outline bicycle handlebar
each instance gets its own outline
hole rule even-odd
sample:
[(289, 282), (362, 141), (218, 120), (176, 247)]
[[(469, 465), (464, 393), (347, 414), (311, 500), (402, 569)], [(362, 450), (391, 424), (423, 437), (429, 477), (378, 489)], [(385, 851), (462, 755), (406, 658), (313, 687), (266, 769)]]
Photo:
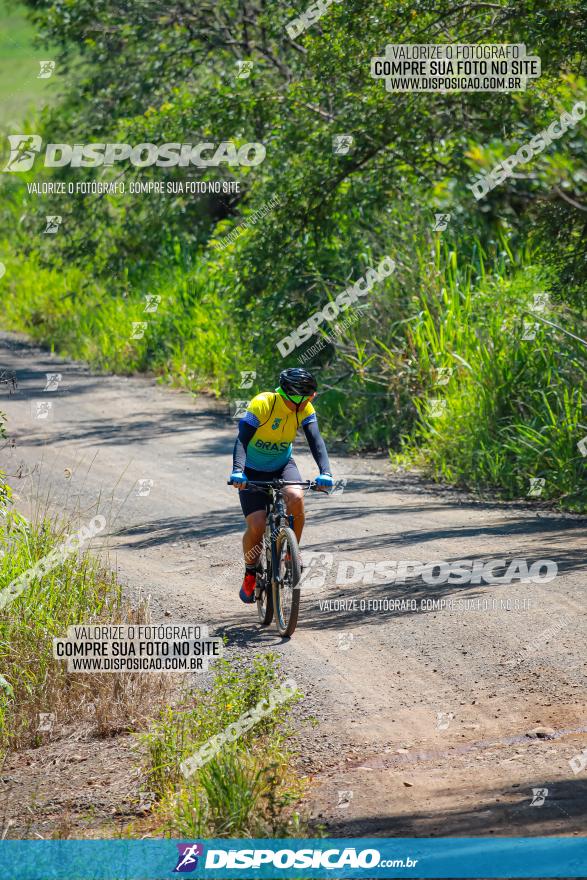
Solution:
[[(270, 481), (256, 481), (246, 479), (246, 486), (269, 487), (276, 489), (291, 485), (304, 486), (308, 488), (315, 486), (315, 481), (308, 480), (304, 481), (289, 481), (278, 479)], [(226, 485), (234, 485), (229, 479)]]

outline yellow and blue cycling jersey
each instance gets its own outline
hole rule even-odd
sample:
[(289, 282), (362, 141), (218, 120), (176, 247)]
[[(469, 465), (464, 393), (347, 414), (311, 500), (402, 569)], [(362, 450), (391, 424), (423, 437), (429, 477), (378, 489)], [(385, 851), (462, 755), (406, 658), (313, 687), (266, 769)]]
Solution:
[(309, 401), (297, 413), (289, 409), (280, 395), (273, 392), (262, 392), (251, 400), (242, 421), (256, 429), (246, 448), (246, 467), (261, 471), (276, 471), (284, 467), (291, 457), (293, 444), (299, 427), (306, 427), (317, 420), (314, 408)]

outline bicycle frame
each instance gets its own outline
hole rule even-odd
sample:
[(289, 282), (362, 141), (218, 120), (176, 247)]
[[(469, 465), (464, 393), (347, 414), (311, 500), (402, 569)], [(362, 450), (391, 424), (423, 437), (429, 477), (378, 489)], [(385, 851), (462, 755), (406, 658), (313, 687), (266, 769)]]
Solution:
[(267, 519), (266, 534), (267, 547), (270, 548), (270, 552), (272, 581), (279, 581), (279, 563), (277, 553), (277, 537), (283, 525), (287, 522), (293, 529), (293, 516), (287, 515), (285, 507), (284, 497), (282, 493), (278, 491), (273, 494), (270, 508)]
[(282, 490), (288, 486), (302, 486), (308, 489), (315, 487), (314, 481), (286, 481), (277, 479), (272, 481), (247, 481), (247, 486), (255, 487), (261, 490), (265, 489), (270, 497), (266, 531), (266, 547), (267, 561), (271, 561), (271, 585), (279, 580), (279, 561), (277, 555), (277, 537), (283, 525), (288, 525), (293, 529), (293, 516), (286, 514), (285, 499)]
[(247, 484), (240, 489), (245, 492), (247, 488), (266, 492), (266, 525), (264, 537), (264, 565), (257, 568), (255, 583), (255, 595), (258, 617), (262, 626), (268, 626), (274, 619), (281, 637), (291, 637), (296, 628), (300, 607), (300, 592), (299, 585), (302, 567), (298, 541), (294, 528), (294, 516), (287, 513), (285, 491), (290, 486), (301, 486), (307, 489), (318, 489), (315, 481), (291, 481), (280, 479), (275, 479), (268, 481), (247, 480)]

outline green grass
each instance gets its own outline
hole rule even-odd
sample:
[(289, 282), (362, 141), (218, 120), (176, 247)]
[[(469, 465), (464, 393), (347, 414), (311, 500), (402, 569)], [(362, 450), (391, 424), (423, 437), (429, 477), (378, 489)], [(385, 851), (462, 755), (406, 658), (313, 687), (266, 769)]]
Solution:
[[(13, 601), (0, 610), (0, 670), (6, 683), (0, 694), (0, 746), (15, 747), (35, 743), (39, 712), (53, 713), (71, 683), (64, 665), (52, 660), (52, 636), (64, 636), (67, 626), (116, 613), (120, 603), (119, 591), (114, 579), (88, 551), (68, 557), (42, 577), (35, 577), (29, 587)], [(46, 520), (33, 525), (16, 514), (8, 513), (3, 520), (4, 527), (0, 533), (0, 590), (4, 588), (62, 544), (68, 530)]]
[(300, 833), (300, 817), (290, 808), (300, 796), (303, 787), (291, 768), (291, 754), (286, 744), (290, 733), (286, 724), (291, 707), (302, 696), (297, 694), (280, 704), (232, 743), (224, 745), (214, 757), (185, 779), (180, 765), (202, 746), (271, 694), (283, 679), (274, 654), (257, 655), (252, 664), (237, 659), (230, 664), (223, 660), (215, 664), (214, 680), (209, 690), (195, 690), (182, 698), (180, 707), (164, 709), (158, 720), (143, 737), (147, 751), (146, 785), (156, 798), (157, 804), (153, 818), (158, 834), (191, 837), (235, 837), (294, 836)]
[[(10, 510), (11, 492), (0, 474), (0, 591), (11, 585), (43, 559), (52, 561), (43, 574), (39, 570), (15, 597), (0, 607), (0, 754), (47, 742), (47, 736), (59, 738), (68, 725), (82, 723), (97, 736), (142, 729), (169, 693), (169, 679), (162, 675), (127, 673), (116, 675), (69, 674), (65, 662), (53, 659), (53, 637), (64, 637), (70, 625), (97, 623), (149, 623), (148, 609), (143, 600), (132, 608), (122, 602), (120, 587), (113, 572), (93, 553), (90, 543), (69, 554), (61, 554), (67, 538), (89, 522), (90, 515), (78, 523), (38, 515), (31, 521)], [(40, 713), (54, 715), (53, 731), (39, 730)], [(0, 438), (3, 429), (0, 413)]]
[[(487, 276), (482, 268), (474, 282), (473, 266), (459, 267), (455, 251), (444, 271), (442, 290), (422, 293), (417, 313), (407, 325), (408, 348), (416, 365), (415, 383), (422, 389), (414, 398), (419, 417), (403, 451), (430, 471), (438, 479), (479, 490), (493, 490), (505, 498), (527, 497), (533, 477), (545, 482), (538, 497), (571, 509), (587, 509), (586, 463), (576, 447), (587, 431), (583, 410), (587, 380), (587, 348), (564, 332), (581, 330), (570, 310), (551, 300), (545, 310), (533, 313), (535, 294), (549, 290), (550, 280), (543, 268), (523, 263), (507, 273), (504, 268)], [(543, 322), (541, 318), (559, 325), (561, 331)], [(439, 384), (440, 369), (445, 372)]]
[(56, 60), (55, 51), (42, 48), (34, 44), (35, 29), (25, 16), (23, 8), (14, 0), (0, 0), (0, 129), (7, 130), (19, 125), (29, 113), (40, 110), (44, 106), (54, 100), (59, 82), (58, 70), (48, 79), (39, 79), (40, 61), (49, 60)]
[[(219, 393), (226, 390), (235, 373), (235, 356), (240, 348), (237, 324), (231, 317), (230, 303), (225, 300), (222, 289), (207, 267), (198, 266), (187, 273), (181, 261), (173, 261), (152, 272), (145, 290), (130, 289), (117, 296), (104, 282), (91, 279), (77, 266), (47, 267), (33, 250), (23, 261), (6, 241), (0, 249), (0, 257), (8, 268), (3, 284), (18, 293), (17, 297), (7, 297), (3, 304), (3, 318), (7, 326), (25, 331), (40, 342), (50, 341), (51, 349), (85, 360), (98, 369), (110, 370), (123, 374), (149, 370), (154, 371), (185, 387)], [(161, 299), (156, 312), (145, 313), (147, 291)], [(133, 323), (146, 322), (143, 338), (133, 338)], [(245, 360), (240, 368), (250, 370), (250, 364)]]
[[(587, 510), (586, 462), (576, 447), (587, 432), (587, 420), (582, 413), (586, 385), (585, 348), (563, 332), (541, 324), (534, 341), (521, 338), (536, 293), (550, 290), (551, 278), (526, 251), (512, 252), (505, 237), (490, 257), (478, 245), (476, 259), (467, 259), (438, 241), (432, 266), (428, 242), (413, 248), (413, 281), (391, 279), (396, 286), (374, 294), (376, 314), (362, 317), (340, 341), (337, 360), (327, 371), (331, 388), (318, 402), (322, 428), (329, 441), (342, 441), (348, 450), (388, 449), (403, 462), (417, 462), (436, 479), (509, 498), (526, 497), (533, 477), (546, 480), (540, 498), (573, 510)], [(122, 373), (151, 370), (195, 392), (207, 391), (239, 398), (238, 370), (256, 369), (256, 388), (272, 387), (279, 362), (273, 344), (277, 332), (264, 333), (260, 314), (239, 310), (231, 291), (232, 276), (208, 261), (186, 266), (178, 253), (149, 276), (148, 291), (162, 298), (156, 313), (144, 313), (147, 289), (129, 288), (119, 295), (75, 266), (49, 268), (33, 250), (20, 262), (7, 244), (2, 252), (8, 271), (2, 282), (13, 293), (4, 302), (5, 326), (24, 331), (59, 353), (84, 359), (95, 367)], [(552, 298), (543, 316), (580, 336), (587, 336), (582, 315)], [(132, 340), (132, 322), (147, 322), (144, 337)], [(442, 416), (432, 417), (428, 400), (439, 399), (445, 408)], [(447, 385), (437, 385), (438, 370), (452, 371)], [(398, 289), (406, 301), (398, 316)]]

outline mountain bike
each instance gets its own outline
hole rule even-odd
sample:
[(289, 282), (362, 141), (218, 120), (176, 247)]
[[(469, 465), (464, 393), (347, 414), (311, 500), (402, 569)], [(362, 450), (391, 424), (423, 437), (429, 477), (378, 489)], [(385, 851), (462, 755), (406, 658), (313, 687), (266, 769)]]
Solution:
[(280, 479), (269, 481), (247, 481), (247, 486), (267, 493), (267, 523), (256, 581), (255, 594), (259, 622), (266, 627), (272, 622), (274, 615), (278, 630), (283, 637), (291, 637), (296, 627), (299, 613), (301, 564), (299, 546), (293, 528), (293, 516), (287, 514), (283, 489), (288, 486), (302, 486), (308, 489), (316, 489), (316, 484), (312, 481), (287, 481)]

